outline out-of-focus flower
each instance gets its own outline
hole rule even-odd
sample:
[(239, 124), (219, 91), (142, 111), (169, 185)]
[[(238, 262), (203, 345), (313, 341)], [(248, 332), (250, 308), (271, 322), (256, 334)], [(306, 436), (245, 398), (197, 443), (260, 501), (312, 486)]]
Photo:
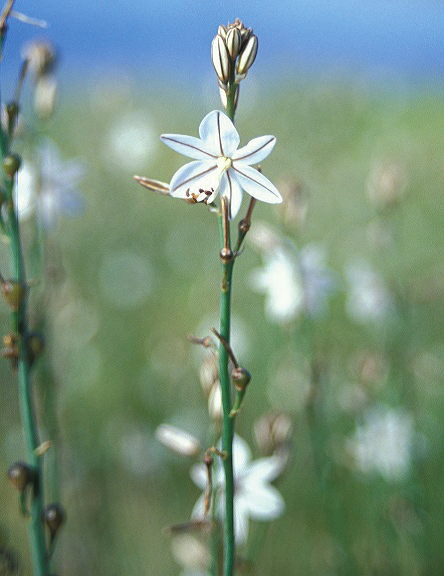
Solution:
[(41, 223), (47, 230), (56, 228), (60, 216), (76, 216), (85, 209), (85, 201), (76, 187), (85, 174), (85, 166), (79, 159), (63, 161), (55, 144), (47, 140), (38, 152), (39, 161), (35, 165), (24, 163), (18, 173), (17, 202), (19, 218), (26, 221), (34, 212)]
[(292, 243), (286, 239), (281, 239), (280, 243), (274, 242), (272, 249), (263, 251), (264, 267), (252, 271), (251, 282), (253, 289), (266, 294), (266, 313), (271, 320), (280, 323), (290, 322), (304, 312), (310, 315), (315, 316), (325, 311), (328, 299), (334, 288), (334, 281), (332, 272), (326, 267), (324, 251), (319, 246), (309, 245), (298, 252)]
[(175, 134), (163, 134), (160, 139), (172, 149), (195, 160), (182, 166), (174, 175), (170, 183), (170, 196), (193, 199), (198, 202), (212, 203), (219, 193), (230, 200), (231, 218), (236, 215), (242, 203), (242, 189), (258, 200), (273, 204), (282, 202), (281, 194), (268, 179), (251, 166), (266, 158), (273, 149), (276, 139), (272, 136), (264, 136), (255, 138), (239, 150), (240, 137), (231, 120), (220, 111), (211, 111), (202, 121), (199, 128), (200, 138)]
[(385, 320), (392, 314), (394, 307), (392, 296), (379, 275), (373, 270), (368, 262), (362, 260), (349, 265), (346, 269), (346, 276), (349, 286), (346, 305), (346, 311), (352, 319), (360, 323), (373, 322), (381, 322)]
[(167, 424), (162, 424), (157, 427), (155, 434), (157, 440), (172, 450), (182, 455), (189, 456), (197, 456), (200, 451), (200, 441), (187, 432), (175, 426)]
[(348, 450), (352, 455), (357, 468), (365, 474), (378, 473), (387, 481), (395, 481), (402, 480), (409, 473), (412, 461), (412, 452), (414, 440), (414, 424), (412, 416), (402, 408), (389, 408), (385, 406), (378, 406), (367, 410), (364, 415), (362, 423), (358, 425), (355, 434), (347, 443)]
[(106, 135), (102, 153), (103, 160), (107, 166), (114, 166), (118, 171), (123, 170), (134, 172), (145, 168), (151, 162), (155, 156), (158, 145), (152, 123), (144, 110), (134, 110), (125, 113), (114, 120), (109, 129)]
[(254, 424), (254, 433), (257, 444), (263, 454), (267, 455), (271, 455), (277, 452), (284, 454), (288, 451), (289, 444), (292, 433), (293, 424), (289, 415), (282, 411), (273, 410), (261, 416)]
[[(277, 455), (252, 461), (250, 448), (243, 439), (235, 434), (233, 442), (233, 470), (235, 487), (234, 502), (234, 519), (236, 540), (240, 545), (247, 541), (249, 518), (262, 521), (270, 521), (277, 518), (283, 514), (285, 506), (284, 500), (278, 490), (269, 483), (281, 475), (287, 460)], [(222, 463), (217, 459), (213, 476), (213, 489), (218, 491), (217, 510), (220, 517), (224, 517), (224, 489), (225, 481)], [(192, 467), (191, 476), (196, 485), (205, 491), (207, 480), (206, 465), (200, 464)], [(193, 510), (193, 516), (202, 517), (204, 510), (204, 501), (205, 493), (198, 500)]]
[(207, 568), (210, 566), (210, 559), (207, 547), (199, 540), (191, 534), (182, 534), (174, 537), (172, 541), (172, 552), (175, 559), (184, 569), (180, 576), (208, 576)]
[(386, 164), (381, 163), (375, 166), (369, 176), (367, 183), (367, 189), (370, 200), (376, 209), (384, 209), (392, 207), (401, 201), (405, 192), (407, 181), (405, 170), (403, 166), (397, 162)]

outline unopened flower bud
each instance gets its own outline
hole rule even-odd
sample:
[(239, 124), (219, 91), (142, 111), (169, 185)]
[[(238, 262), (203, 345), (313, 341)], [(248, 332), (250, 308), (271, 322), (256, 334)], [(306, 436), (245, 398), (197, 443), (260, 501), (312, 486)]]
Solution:
[(238, 28), (232, 28), (228, 30), (226, 38), (226, 44), (228, 52), (233, 62), (235, 61), (239, 53), (241, 46), (241, 34)]
[(218, 380), (213, 386), (210, 393), (208, 401), (208, 409), (210, 417), (215, 421), (218, 422), (222, 421), (223, 413), (222, 399), (221, 388)]
[(237, 65), (237, 74), (245, 74), (249, 69), (252, 65), (256, 57), (258, 48), (258, 41), (256, 35), (251, 35), (242, 50), (239, 57)]
[(227, 27), (221, 25), (218, 27), (218, 31), (217, 34), (223, 38), (225, 41), (227, 34)]
[(34, 470), (30, 466), (23, 462), (15, 462), (8, 470), (7, 475), (9, 480), (11, 484), (21, 492), (22, 492), (34, 481), (35, 477)]
[(226, 109), (227, 107), (228, 102), (227, 98), (227, 94), (226, 90), (221, 87), (219, 87), (220, 92), (220, 96), (223, 107)]
[(226, 44), (224, 40), (220, 35), (216, 35), (212, 42), (211, 49), (211, 54), (213, 65), (219, 80), (223, 83), (227, 83), (229, 79), (230, 75), (230, 59)]
[(248, 29), (244, 27), (242, 27), (241, 29), (240, 27), (241, 41), (241, 48), (245, 47), (246, 44), (252, 34), (252, 29)]
[(21, 159), (19, 155), (15, 154), (9, 154), (4, 158), (3, 163), (4, 172), (9, 178), (13, 178), (19, 169), (21, 164)]
[(63, 509), (60, 504), (55, 503), (47, 506), (43, 512), (43, 519), (50, 532), (51, 540), (53, 540), (58, 531), (65, 521), (66, 515)]
[(172, 450), (182, 455), (194, 457), (198, 455), (200, 451), (200, 442), (195, 437), (183, 430), (174, 426), (167, 424), (161, 424), (156, 430), (155, 435), (158, 441)]

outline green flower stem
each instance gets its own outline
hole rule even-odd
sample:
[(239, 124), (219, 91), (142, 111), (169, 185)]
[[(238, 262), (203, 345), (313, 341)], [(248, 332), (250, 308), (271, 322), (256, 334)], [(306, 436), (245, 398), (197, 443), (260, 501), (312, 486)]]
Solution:
[[(234, 526), (234, 485), (232, 451), (234, 428), (234, 420), (230, 416), (232, 402), (231, 395), (231, 382), (228, 367), (228, 355), (224, 345), (219, 345), (219, 375), (221, 388), (223, 412), (222, 435), (222, 449), (224, 453), (223, 465), (225, 478), (225, 523), (224, 530), (225, 534), (224, 549), (224, 576), (230, 576), (234, 575), (235, 551)], [(228, 344), (230, 339), (231, 307), (231, 290), (234, 259), (222, 259), (221, 313), (220, 314), (220, 334)], [(229, 221), (224, 222), (224, 217), (222, 212), (219, 216), (221, 243), (222, 251), (229, 240)]]
[[(39, 442), (32, 396), (30, 367), (27, 344), (28, 334), (27, 305), (27, 290), (25, 289), (22, 296), (18, 298), (17, 310), (12, 310), (12, 328), (18, 339), (18, 384), (19, 402), (25, 446), (28, 461), (35, 472), (35, 480), (32, 493), (31, 516), (29, 526), (30, 544), (34, 576), (47, 576), (49, 572), (49, 564), (46, 552), (46, 543), (43, 519), (43, 484), (42, 459), (36, 452)], [(25, 268), (21, 244), (18, 220), (13, 198), (13, 180), (3, 174), (3, 187), (8, 208), (7, 225), (10, 243), (12, 264), (15, 274), (14, 280), (24, 287), (26, 286), (26, 279)], [(2, 160), (7, 154), (7, 142), (3, 132), (1, 139), (1, 146)]]
[[(233, 455), (232, 451), (235, 419), (231, 414), (232, 406), (232, 400), (231, 381), (228, 366), (229, 357), (224, 345), (219, 345), (219, 375), (221, 388), (223, 412), (222, 433), (222, 449), (225, 456), (223, 462), (225, 481), (225, 514), (224, 537), (224, 576), (230, 576), (234, 575), (235, 561), (234, 510), (234, 496)], [(231, 305), (232, 276), (235, 257), (231, 251), (230, 224), (226, 211), (219, 212), (219, 221), (221, 254), (229, 252), (232, 257), (222, 257), (222, 276), (220, 322), (220, 334), (229, 347), (230, 341)], [(226, 113), (234, 123), (236, 86), (234, 79), (234, 68), (230, 76)], [(240, 247), (241, 240), (236, 247), (236, 252)]]

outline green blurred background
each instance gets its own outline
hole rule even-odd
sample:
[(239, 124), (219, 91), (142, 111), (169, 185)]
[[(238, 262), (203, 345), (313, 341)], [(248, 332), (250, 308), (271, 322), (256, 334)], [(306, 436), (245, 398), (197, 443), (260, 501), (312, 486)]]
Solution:
[[(266, 221), (301, 249), (313, 243), (323, 248), (335, 287), (322, 314), (277, 323), (265, 313), (265, 298), (252, 286), (251, 275), (263, 262), (257, 248), (249, 242), (235, 265), (233, 303), (235, 353), (253, 377), (244, 407), (237, 421), (237, 432), (251, 444), (255, 457), (262, 456), (253, 436), (253, 423), (268, 410), (283, 410), (292, 421), (291, 462), (278, 484), (287, 506), (285, 515), (268, 526), (253, 573), (261, 575), (437, 575), (444, 572), (443, 431), (443, 251), (444, 101), (439, 87), (413, 88), (376, 84), (348, 75), (320, 75), (309, 81), (255, 74), (254, 67), (242, 87), (236, 123), (243, 143), (263, 133), (277, 136), (275, 151), (263, 164), (265, 174), (279, 187), (292, 182), (307, 201), (307, 213), (302, 222), (287, 217), (284, 209), (261, 204), (255, 207), (253, 223)], [(198, 375), (203, 354), (186, 340), (189, 333), (204, 337), (218, 321), (220, 263), (217, 219), (203, 206), (193, 206), (143, 190), (131, 177), (136, 174), (167, 181), (184, 160), (159, 143), (160, 133), (197, 134), (199, 122), (210, 109), (219, 108), (216, 80), (210, 80), (206, 90), (118, 74), (104, 75), (64, 90), (55, 114), (42, 131), (56, 143), (62, 159), (81, 158), (87, 172), (78, 186), (85, 200), (85, 210), (74, 218), (63, 217), (44, 239), (48, 276), (33, 289), (30, 315), (33, 323), (45, 324), (46, 353), (36, 366), (35, 393), (42, 439), (55, 439), (47, 460), (48, 500), (61, 500), (69, 518), (58, 540), (55, 558), (56, 571), (62, 575), (179, 574), (182, 570), (171, 554), (171, 541), (162, 528), (188, 519), (199, 492), (188, 474), (192, 462), (171, 453), (155, 439), (155, 427), (164, 422), (176, 424), (199, 438), (205, 448), (212, 442), (211, 423)], [(350, 448), (372, 409), (407, 415), (409, 425), (401, 474), (383, 474), (376, 467), (360, 468)], [(347, 269), (356, 260), (368, 262), (393, 299), (394, 313), (366, 321), (346, 312), (350, 292)], [(10, 463), (24, 458), (15, 376), (6, 360), (0, 364), (2, 408), (0, 423), (0, 466), (4, 479)], [(17, 494), (5, 479), (0, 492), (0, 544), (18, 559), (21, 574), (31, 574), (27, 541), (27, 522), (19, 516)], [(402, 192), (391, 205), (376, 204), (368, 194), (370, 177), (380, 165), (401, 167)], [(25, 94), (23, 112), (34, 137), (17, 140), (18, 151), (32, 162), (37, 147), (29, 94)], [(35, 254), (33, 220), (22, 224), (30, 277), (40, 260)], [(8, 246), (1, 243), (0, 270), (10, 276)], [(9, 315), (5, 304), (0, 309), (3, 332), (9, 330)], [(261, 526), (252, 525), (251, 535), (263, 533)]]

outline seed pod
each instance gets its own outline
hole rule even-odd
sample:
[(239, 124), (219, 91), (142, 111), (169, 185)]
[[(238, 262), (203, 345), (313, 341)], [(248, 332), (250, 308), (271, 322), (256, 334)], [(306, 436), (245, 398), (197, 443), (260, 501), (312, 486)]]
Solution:
[(252, 65), (256, 57), (258, 48), (258, 41), (256, 35), (251, 35), (242, 50), (239, 57), (237, 65), (237, 74), (245, 74), (249, 69)]
[(23, 462), (19, 461), (10, 466), (7, 473), (8, 478), (11, 484), (15, 487), (22, 493), (34, 480), (35, 476), (34, 470), (30, 466)]
[(14, 280), (0, 280), (1, 284), (1, 289), (3, 296), (5, 300), (12, 310), (17, 311), (22, 303), (26, 293), (26, 289), (23, 284)]
[(43, 519), (50, 532), (51, 540), (53, 540), (58, 531), (65, 521), (66, 515), (62, 507), (58, 503), (54, 503), (49, 505), (44, 509), (43, 514)]
[(230, 56), (233, 62), (235, 61), (239, 53), (241, 46), (241, 34), (238, 28), (232, 28), (228, 30), (226, 40), (226, 45)]
[(230, 75), (230, 59), (226, 45), (224, 40), (220, 35), (216, 35), (212, 42), (211, 49), (211, 56), (213, 65), (219, 80), (225, 84), (228, 82)]

